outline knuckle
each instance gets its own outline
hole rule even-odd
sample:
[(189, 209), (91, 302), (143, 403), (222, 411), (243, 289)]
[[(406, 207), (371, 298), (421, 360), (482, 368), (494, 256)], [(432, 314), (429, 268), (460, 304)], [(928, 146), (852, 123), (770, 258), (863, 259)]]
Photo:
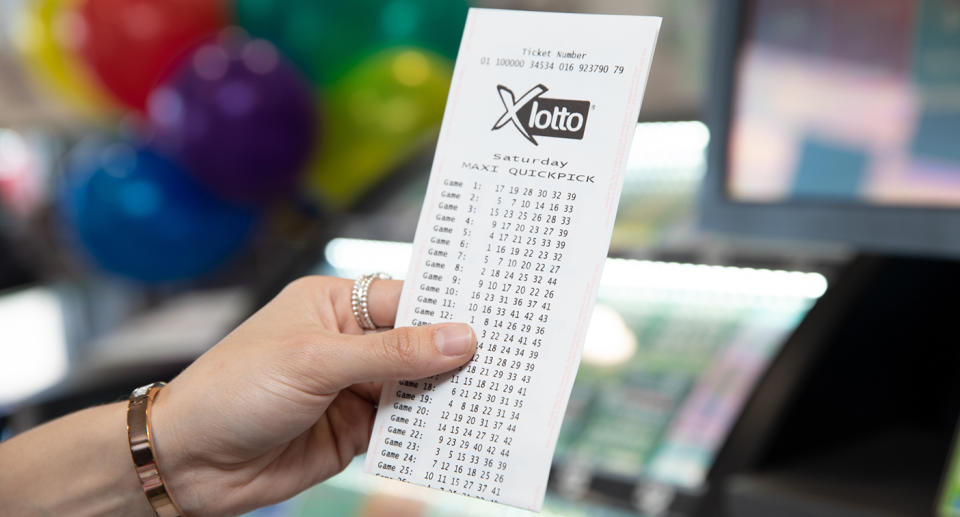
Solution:
[(304, 276), (296, 279), (287, 284), (283, 291), (294, 293), (303, 293), (315, 291), (319, 283), (322, 283), (321, 277), (314, 276)]
[(388, 360), (394, 361), (403, 366), (410, 366), (416, 364), (420, 354), (421, 346), (420, 334), (413, 328), (401, 328), (390, 332), (384, 333), (384, 349), (389, 355)]
[(304, 334), (291, 336), (279, 343), (276, 348), (281, 356), (289, 360), (281, 362), (296, 368), (303, 368), (308, 371), (313, 371), (316, 365), (321, 365), (326, 363), (330, 360), (328, 347), (324, 346), (323, 341), (315, 336)]
[(297, 278), (288, 284), (289, 288), (297, 290), (316, 290), (319, 288), (323, 288), (328, 285), (331, 279), (330, 277), (315, 275), (308, 275)]
[(308, 275), (296, 279), (287, 284), (284, 290), (297, 295), (304, 296), (329, 295), (341, 291), (345, 282), (350, 284), (349, 280), (334, 277), (317, 275)]
[(295, 336), (291, 336), (278, 344), (279, 356), (282, 360), (270, 362), (265, 368), (274, 378), (283, 380), (286, 384), (299, 387), (303, 391), (316, 395), (329, 393), (340, 388), (340, 369), (334, 367), (339, 356), (331, 347), (328, 340), (321, 336), (304, 333)]

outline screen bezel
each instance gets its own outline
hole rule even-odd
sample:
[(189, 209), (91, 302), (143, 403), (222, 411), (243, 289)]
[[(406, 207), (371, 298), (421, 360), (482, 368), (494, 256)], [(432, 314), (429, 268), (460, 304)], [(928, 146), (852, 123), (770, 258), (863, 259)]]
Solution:
[(727, 183), (729, 139), (740, 52), (752, 12), (750, 0), (721, 0), (715, 3), (715, 35), (711, 69), (711, 85), (707, 99), (707, 124), (710, 130), (710, 143), (707, 159), (707, 169), (701, 194), (700, 226), (705, 230), (724, 234), (783, 240), (785, 239), (846, 244), (863, 250), (897, 254), (960, 257), (960, 208), (891, 206), (850, 202), (802, 200), (786, 200), (774, 203), (764, 203), (735, 200), (729, 195)]

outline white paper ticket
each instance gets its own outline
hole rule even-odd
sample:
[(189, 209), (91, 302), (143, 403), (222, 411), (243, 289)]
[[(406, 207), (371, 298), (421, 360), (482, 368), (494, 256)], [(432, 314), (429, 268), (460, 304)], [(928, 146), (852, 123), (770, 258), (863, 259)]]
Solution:
[(478, 353), (465, 367), (441, 376), (388, 384), (383, 391), (364, 469), (381, 476), (537, 511), (541, 510), (554, 449), (576, 371), (611, 236), (625, 168), (660, 25), (660, 18), (472, 9), (466, 23), (397, 318), (397, 326), (455, 322), (470, 322), (478, 337)]

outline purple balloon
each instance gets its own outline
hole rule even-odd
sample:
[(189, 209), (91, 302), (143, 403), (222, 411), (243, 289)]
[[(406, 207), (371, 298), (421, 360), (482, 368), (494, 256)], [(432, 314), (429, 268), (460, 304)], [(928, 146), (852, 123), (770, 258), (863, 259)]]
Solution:
[(317, 117), (310, 89), (301, 75), (283, 58), (272, 44), (264, 40), (254, 40), (232, 33), (227, 33), (214, 42), (198, 47), (168, 82), (154, 90), (148, 101), (148, 114), (156, 144), (175, 157), (200, 181), (221, 195), (231, 200), (257, 203), (271, 200), (288, 193), (296, 187), (298, 176), (303, 170), (313, 142)]

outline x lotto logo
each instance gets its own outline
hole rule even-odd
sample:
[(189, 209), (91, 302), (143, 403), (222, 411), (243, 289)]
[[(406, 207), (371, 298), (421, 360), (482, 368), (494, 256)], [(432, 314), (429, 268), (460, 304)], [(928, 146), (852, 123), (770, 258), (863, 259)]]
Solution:
[(512, 90), (503, 85), (497, 85), (497, 91), (505, 109), (491, 130), (497, 130), (510, 123), (520, 132), (522, 136), (535, 145), (539, 145), (534, 136), (543, 136), (581, 140), (584, 136), (588, 113), (590, 108), (590, 101), (543, 98), (542, 96), (549, 89), (542, 84), (538, 84), (517, 99)]

